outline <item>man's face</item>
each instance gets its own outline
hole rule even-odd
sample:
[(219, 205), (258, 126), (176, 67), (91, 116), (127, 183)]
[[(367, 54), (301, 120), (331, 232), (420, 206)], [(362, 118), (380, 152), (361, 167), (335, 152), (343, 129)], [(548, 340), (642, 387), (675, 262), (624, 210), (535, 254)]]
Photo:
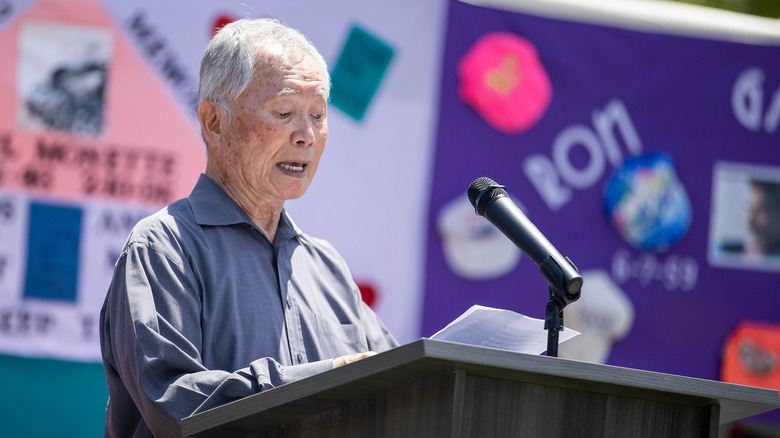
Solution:
[(307, 189), (315, 173), (327, 139), (327, 102), (325, 94), (326, 87), (318, 65), (310, 56), (301, 53), (292, 57), (292, 65), (281, 65), (263, 68), (257, 72), (256, 77), (235, 103), (232, 123), (228, 124), (219, 153), (232, 188), (243, 191), (259, 204), (277, 205), (287, 200), (301, 197)]

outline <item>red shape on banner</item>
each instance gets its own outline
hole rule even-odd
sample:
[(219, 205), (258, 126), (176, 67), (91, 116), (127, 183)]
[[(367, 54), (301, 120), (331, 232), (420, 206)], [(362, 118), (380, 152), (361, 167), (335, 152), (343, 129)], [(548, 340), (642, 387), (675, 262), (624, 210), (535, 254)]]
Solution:
[(363, 300), (368, 306), (373, 308), (373, 306), (376, 301), (378, 293), (375, 288), (372, 284), (360, 282), (356, 282), (360, 291)]
[(721, 380), (732, 383), (774, 389), (780, 389), (780, 325), (742, 321), (726, 340), (721, 375)]
[(226, 15), (220, 15), (215, 18), (213, 24), (211, 28), (211, 36), (213, 37), (221, 28), (230, 23), (236, 20), (233, 16), (225, 14)]

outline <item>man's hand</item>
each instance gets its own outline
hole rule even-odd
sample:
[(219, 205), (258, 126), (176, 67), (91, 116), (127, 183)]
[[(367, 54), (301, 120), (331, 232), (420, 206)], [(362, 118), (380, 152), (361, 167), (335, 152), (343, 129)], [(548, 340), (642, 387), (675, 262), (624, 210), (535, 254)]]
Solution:
[(333, 368), (337, 368), (339, 367), (377, 354), (376, 352), (370, 351), (369, 352), (352, 354), (353, 355), (347, 355), (336, 358), (333, 361)]

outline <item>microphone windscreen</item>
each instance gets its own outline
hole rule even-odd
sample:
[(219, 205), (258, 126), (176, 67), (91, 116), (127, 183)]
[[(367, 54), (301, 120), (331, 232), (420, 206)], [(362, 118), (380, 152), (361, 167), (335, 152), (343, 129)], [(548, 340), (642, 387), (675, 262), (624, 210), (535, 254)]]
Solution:
[(467, 193), (470, 202), (475, 209), (476, 213), (482, 216), (492, 200), (500, 196), (506, 196), (507, 193), (503, 186), (500, 185), (491, 179), (486, 177), (481, 177), (474, 180), (469, 186)]

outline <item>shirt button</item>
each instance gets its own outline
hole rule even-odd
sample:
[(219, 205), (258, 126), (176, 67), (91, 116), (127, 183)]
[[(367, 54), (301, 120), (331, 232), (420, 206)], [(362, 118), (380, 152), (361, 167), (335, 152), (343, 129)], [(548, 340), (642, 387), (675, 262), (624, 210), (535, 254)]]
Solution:
[(292, 306), (292, 302), (290, 298), (288, 298), (286, 303), (289, 310)]
[(298, 353), (300, 354), (297, 354), (297, 360), (299, 364), (302, 363), (303, 358), (302, 354)]

